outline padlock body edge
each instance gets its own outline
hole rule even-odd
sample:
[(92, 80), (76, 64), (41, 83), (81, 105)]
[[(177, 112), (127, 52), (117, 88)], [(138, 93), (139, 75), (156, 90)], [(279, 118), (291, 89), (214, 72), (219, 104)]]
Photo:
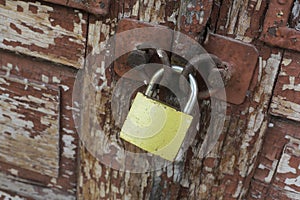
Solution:
[(130, 110), (121, 130), (120, 137), (128, 142), (133, 144), (146, 151), (159, 156), (170, 161), (174, 161), (192, 121), (193, 116), (187, 114), (179, 111), (161, 102), (151, 99), (139, 92), (136, 96), (133, 102)]

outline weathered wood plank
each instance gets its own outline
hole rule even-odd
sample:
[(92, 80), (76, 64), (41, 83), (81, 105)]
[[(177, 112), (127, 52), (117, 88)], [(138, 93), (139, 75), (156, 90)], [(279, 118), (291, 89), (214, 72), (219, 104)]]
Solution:
[(22, 191), (22, 196), (37, 199), (44, 199), (44, 192), (51, 191), (62, 195), (75, 197), (76, 193), (78, 148), (78, 140), (72, 117), (72, 90), (76, 71), (73, 69), (55, 65), (55, 64), (38, 60), (31, 57), (11, 53), (1, 50), (0, 53), (0, 73), (1, 77), (0, 92), (1, 96), (0, 111), (0, 121), (1, 155), (0, 170), (3, 175), (0, 180), (0, 189), (18, 193)]
[(297, 121), (300, 121), (300, 75), (299, 71), (300, 61), (300, 53), (290, 52), (287, 51), (284, 55), (280, 73), (278, 79), (274, 93), (273, 99), (272, 100), (270, 113), (276, 116), (279, 116)]
[(19, 179), (12, 176), (7, 176), (6, 174), (0, 173), (0, 188), (4, 190), (11, 191), (21, 196), (22, 196), (22, 198), (17, 196), (18, 197), (14, 197), (18, 200), (21, 199), (34, 199), (38, 200), (49, 199), (58, 199), (75, 200), (76, 198), (75, 196), (67, 192), (56, 188), (54, 189), (45, 187), (41, 187), (38, 185), (28, 183), (27, 181), (23, 179)]
[(300, 157), (299, 151), (300, 141), (299, 124), (291, 121), (284, 121), (281, 119), (272, 119), (269, 125), (265, 136), (266, 138), (261, 152), (258, 161), (247, 198), (252, 199), (262, 199), (266, 198), (273, 199), (299, 199), (300, 195), (299, 173)]
[[(59, 169), (59, 114), (60, 93), (58, 88), (49, 87), (42, 83), (34, 83), (25, 79), (14, 78), (10, 77), (0, 76), (0, 99), (1, 103), (0, 108), (0, 127), (1, 133), (0, 138), (0, 161), (7, 162), (22, 168), (30, 170), (53, 177), (58, 177)], [(5, 68), (10, 66), (1, 66)]]
[(246, 42), (250, 42), (259, 37), (260, 33), (260, 27), (261, 23), (260, 23), (264, 16), (265, 9), (268, 3), (264, 0), (224, 0), (220, 9), (219, 14), (220, 14), (218, 20), (216, 30), (218, 34), (227, 35)]
[(77, 10), (56, 5), (47, 4), (36, 1), (13, 1), (5, 0), (0, 2), (0, 48), (11, 50), (59, 63), (79, 68), (83, 67), (85, 51), (85, 47), (87, 23), (86, 24), (87, 15)]
[[(260, 58), (251, 86), (247, 93), (246, 101), (237, 107), (228, 103), (228, 109), (225, 126), (219, 141), (211, 153), (203, 160), (198, 157), (201, 144), (201, 137), (206, 134), (207, 129), (206, 125), (210, 121), (209, 101), (204, 101), (201, 105), (201, 129), (196, 140), (188, 152), (186, 163), (178, 163), (153, 173), (133, 174), (118, 172), (98, 162), (90, 155), (86, 149), (82, 148), (81, 153), (83, 158), (80, 179), (81, 199), (91, 197), (102, 199), (118, 198), (145, 199), (176, 199), (242, 199), (246, 196), (254, 169), (257, 157), (262, 146), (264, 135), (268, 125), (268, 112), (272, 94), (282, 57), (283, 51), (269, 47), (256, 41), (260, 34), (261, 23), (267, 5), (267, 1), (247, 1), (229, 0), (222, 3), (220, 16), (217, 24), (217, 33), (226, 35), (258, 46)], [(151, 14), (157, 17), (154, 6), (159, 1), (121, 1), (126, 5), (135, 5), (131, 7), (118, 7), (118, 15), (112, 15), (110, 19), (91, 21), (91, 30), (88, 42), (92, 53), (99, 53), (99, 45), (104, 45), (109, 35), (114, 33), (118, 18), (115, 16), (130, 16), (152, 22)], [(112, 81), (109, 69), (102, 81), (100, 94), (93, 96), (97, 97), (100, 116), (98, 119), (105, 128), (105, 132), (113, 142), (118, 142), (118, 128), (114, 123), (110, 105), (110, 97), (113, 85), (108, 84)], [(171, 19), (178, 24), (177, 17)], [(119, 77), (113, 78), (113, 82), (118, 80)], [(144, 9), (147, 4), (151, 9)], [(94, 34), (100, 29), (102, 33)], [(120, 12), (126, 9), (126, 13)]]
[[(81, 146), (81, 167), (78, 187), (79, 195), (79, 199), (149, 199), (159, 188), (160, 183), (156, 181), (152, 189), (153, 178), (158, 178), (163, 173), (147, 173), (139, 174), (137, 173), (123, 172), (112, 169), (98, 161), (90, 154), (87, 149)], [(126, 0), (124, 1), (112, 1), (111, 12), (107, 18), (103, 19), (98, 19), (91, 17), (89, 22), (88, 53), (93, 55), (100, 52), (100, 47), (104, 45), (108, 38), (115, 33), (118, 20), (124, 17), (130, 17), (153, 23), (159, 23), (174, 27), (177, 22), (177, 15), (179, 7), (179, 1), (163, 0), (148, 1), (144, 0), (131, 1)], [(110, 105), (113, 86), (111, 82), (118, 78), (111, 74), (111, 68), (110, 68), (102, 75), (103, 81), (99, 87), (102, 90), (97, 91), (97, 94), (90, 94), (89, 98), (94, 102), (96, 97), (98, 116), (98, 122), (103, 126), (105, 133), (109, 138), (111, 143), (118, 143), (119, 139), (117, 138), (119, 131), (119, 127), (115, 125)], [(87, 125), (93, 120), (93, 116), (84, 116), (85, 121), (84, 124)], [(120, 161), (118, 155), (116, 155), (116, 165)], [(84, 129), (93, 132), (96, 130)], [(134, 150), (131, 146), (130, 150)], [(176, 189), (175, 193), (179, 192)]]
[[(259, 49), (261, 58), (260, 65), (262, 74), (256, 73), (252, 87), (256, 86), (250, 90), (251, 95), (248, 96), (244, 104), (238, 106), (228, 105), (228, 112), (223, 132), (217, 144), (210, 154), (201, 162), (197, 156), (198, 147), (192, 147), (194, 155), (189, 161), (190, 168), (195, 170), (185, 171), (189, 183), (186, 187), (195, 199), (242, 199), (248, 188), (248, 182), (256, 160), (258, 154), (261, 147), (262, 141), (267, 125), (268, 118), (267, 115), (268, 107), (279, 66), (282, 54), (276, 51), (267, 53), (265, 47), (260, 47)], [(193, 180), (197, 176), (202, 177), (198, 182)], [(201, 130), (201, 132), (206, 130)]]
[(27, 200), (26, 198), (22, 197), (21, 197), (18, 195), (9, 194), (9, 193), (2, 191), (0, 191), (0, 200), (4, 200), (8, 199), (13, 200)]

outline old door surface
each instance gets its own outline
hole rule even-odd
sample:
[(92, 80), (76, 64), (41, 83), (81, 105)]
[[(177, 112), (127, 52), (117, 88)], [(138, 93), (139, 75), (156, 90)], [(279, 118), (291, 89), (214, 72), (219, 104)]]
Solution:
[[(0, 199), (173, 199), (300, 199), (300, 30), (300, 0), (144, 0), (69, 1), (57, 0), (38, 1), (11, 0), (0, 0), (0, 184)], [(110, 56), (118, 52), (118, 48), (108, 52), (103, 56), (97, 57), (115, 34), (120, 33), (121, 19), (136, 19), (135, 25), (130, 25), (125, 29), (162, 26), (165, 34), (156, 36), (146, 32), (142, 37), (156, 37), (168, 52), (171, 62), (182, 63), (171, 53), (175, 45), (173, 36), (169, 33), (173, 30), (179, 31), (203, 46), (211, 53), (215, 53), (225, 62), (240, 63), (236, 67), (244, 67), (245, 63), (254, 63), (253, 71), (241, 73), (242, 80), (231, 83), (233, 88), (247, 80), (245, 93), (234, 92), (227, 92), (229, 99), (224, 101), (227, 110), (224, 115), (225, 123), (214, 147), (204, 158), (200, 157), (203, 137), (207, 134), (211, 117), (211, 101), (209, 97), (199, 99), (199, 129), (196, 136), (181, 160), (162, 168), (146, 172), (138, 173), (115, 169), (123, 164), (122, 155), (117, 154), (119, 147), (134, 152), (141, 151), (132, 145), (123, 143), (119, 137), (120, 123), (124, 120), (123, 111), (130, 108), (123, 97), (124, 91), (118, 90), (118, 82), (122, 80), (122, 89), (132, 93), (132, 79), (121, 79), (121, 75), (131, 69), (126, 62), (128, 54), (111, 64)], [(80, 83), (80, 73), (92, 66), (91, 63), (99, 63), (95, 71), (98, 78), (95, 91), (89, 92), (90, 83), (85, 79)], [(95, 147), (88, 146), (85, 139), (81, 134), (83, 130), (94, 136), (99, 136), (98, 127), (109, 140), (95, 141)], [(75, 93), (81, 95), (79, 89), (87, 90), (84, 107), (78, 107)], [(110, 157), (96, 158), (92, 148), (112, 153)], [(210, 35), (222, 39), (212, 46), (206, 45)], [(113, 96), (125, 103), (115, 108)], [(244, 50), (241, 46), (252, 46), (256, 53)], [(76, 118), (78, 109), (83, 111), (81, 118)], [(193, 47), (184, 49), (194, 54)], [(94, 112), (85, 112), (87, 108), (93, 108)], [(123, 45), (134, 39), (121, 41)], [(109, 141), (110, 148), (103, 147)], [(132, 162), (136, 166), (146, 164)], [(164, 92), (167, 100), (170, 93)], [(151, 61), (160, 62), (157, 57)], [(241, 45), (231, 47), (232, 43)], [(123, 116), (116, 117), (116, 112)]]

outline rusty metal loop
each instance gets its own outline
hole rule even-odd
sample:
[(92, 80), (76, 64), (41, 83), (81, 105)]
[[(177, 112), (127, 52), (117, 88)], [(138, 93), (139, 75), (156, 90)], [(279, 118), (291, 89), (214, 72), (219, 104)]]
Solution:
[[(200, 72), (203, 77), (207, 82), (211, 88), (211, 93), (217, 92), (219, 87), (227, 84), (228, 80), (230, 80), (231, 76), (231, 71), (230, 73), (231, 68), (229, 63), (223, 62), (217, 55), (206, 53), (208, 54), (202, 54), (194, 56), (186, 65), (181, 72), (184, 79), (189, 80), (189, 75), (195, 76), (197, 71)], [(166, 51), (162, 50), (163, 49), (155, 48), (153, 45), (144, 43), (146, 44), (141, 44), (137, 46), (137, 51), (142, 51), (144, 57), (149, 59), (148, 60), (144, 59), (146, 63), (147, 63), (154, 54), (157, 54), (161, 61), (163, 65), (171, 67), (170, 59)], [(199, 92), (198, 99), (204, 99), (209, 98), (209, 90)], [(173, 78), (170, 73), (162, 73), (164, 77), (165, 81), (170, 82)], [(181, 91), (184, 91), (188, 88), (181, 88), (184, 86), (181, 83), (180, 76), (179, 78), (179, 86)], [(222, 80), (218, 80), (219, 76), (215, 75), (220, 73)]]
[(148, 44), (144, 43), (146, 44), (141, 44), (137, 46), (138, 51), (139, 50), (146, 51), (144, 50), (148, 49), (147, 53), (150, 58), (156, 53), (159, 57), (163, 65), (165, 65), (169, 67), (171, 67), (171, 66), (168, 54), (163, 50), (159, 48), (157, 48), (150, 44)]
[(160, 59), (162, 63), (162, 64), (166, 65), (170, 67), (171, 66), (170, 63), (168, 55), (164, 50), (157, 48), (150, 44), (148, 44), (144, 43), (146, 44), (141, 44), (136, 46), (136, 50), (132, 51), (128, 56), (127, 60), (127, 64), (132, 67), (134, 67), (138, 66), (142, 64), (147, 64), (153, 56), (155, 54), (157, 54)]
[(215, 67), (221, 66), (223, 62), (222, 62), (220, 58), (213, 54), (202, 54), (194, 57), (187, 63), (182, 72), (182, 75), (187, 79), (189, 74), (193, 74), (197, 71), (205, 72), (203, 74), (208, 76), (209, 73), (212, 68), (206, 69), (208, 68), (202, 67), (206, 65), (209, 66), (207, 63), (213, 61), (215, 64), (214, 68)]
[[(152, 56), (156, 53), (160, 59), (163, 65), (164, 65), (171, 68), (170, 58), (169, 57), (166, 51), (163, 50), (159, 48), (155, 48), (153, 45), (145, 43), (141, 44), (136, 47), (138, 51), (143, 51), (148, 54), (147, 55), (148, 59), (149, 58), (148, 62)], [(164, 79), (167, 81), (170, 81), (172, 77), (171, 76), (169, 73), (165, 73), (164, 75)], [(148, 51), (146, 52), (145, 50), (147, 49)], [(144, 64), (146, 64), (145, 62)]]
[[(199, 92), (198, 97), (198, 99), (205, 99), (209, 98), (212, 94), (216, 93), (222, 86), (226, 86), (226, 85), (230, 79), (232, 74), (232, 69), (230, 64), (221, 60), (219, 57), (213, 54), (202, 54), (192, 58), (186, 65), (183, 71), (182, 72), (182, 76), (186, 79), (188, 78), (190, 74), (195, 75), (196, 71), (200, 71), (202, 76), (206, 80), (210, 87), (213, 87), (209, 90), (203, 91)], [(223, 78), (221, 79), (223, 80), (219, 80), (219, 77)], [(212, 61), (213, 63), (215, 65), (212, 65)]]

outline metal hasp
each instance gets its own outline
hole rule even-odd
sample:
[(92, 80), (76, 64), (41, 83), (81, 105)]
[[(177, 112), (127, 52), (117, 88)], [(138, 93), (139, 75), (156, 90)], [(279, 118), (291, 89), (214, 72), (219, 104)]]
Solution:
[(271, 0), (266, 15), (263, 28), (263, 31), (260, 38), (263, 41), (271, 45), (277, 46), (283, 48), (300, 51), (300, 31), (295, 28), (288, 27), (290, 15), (293, 9), (292, 10), (293, 5), (298, 7), (299, 5), (294, 4), (294, 0)]
[(110, 5), (110, 0), (43, 0), (43, 1), (52, 3), (66, 6), (74, 8), (83, 10), (96, 15), (102, 15), (100, 16), (106, 15), (108, 14)]
[[(258, 51), (254, 46), (231, 38), (209, 33), (207, 38), (203, 46), (209, 54), (213, 54), (220, 58), (223, 61), (230, 64), (231, 69), (229, 69), (230, 73), (230, 77), (225, 84), (226, 95), (228, 97), (225, 99), (223, 94), (219, 96), (217, 91), (212, 96), (233, 104), (242, 104), (245, 98), (258, 60)], [(172, 31), (166, 27), (159, 25), (155, 25), (131, 19), (124, 19), (119, 22), (118, 26), (117, 33), (137, 28), (152, 27), (156, 27), (165, 30), (165, 37), (170, 38), (168, 39), (161, 40), (162, 37), (156, 36), (148, 32), (141, 34), (141, 37), (154, 39), (151, 37), (158, 37), (153, 41), (159, 41), (161, 46), (171, 51), (173, 38)], [(134, 66), (129, 66), (130, 62), (135, 65), (139, 62), (146, 62), (148, 58), (146, 53), (139, 50), (124, 56), (123, 56), (114, 63), (114, 71), (121, 77)], [(126, 40), (122, 38), (116, 42), (115, 54), (116, 53), (121, 50), (123, 46), (130, 46), (132, 50), (136, 50), (138, 45), (141, 45), (137, 42), (133, 43), (131, 39)], [(129, 57), (134, 57), (138, 58), (135, 62), (131, 62)], [(139, 41), (139, 38), (135, 38), (135, 41)], [(137, 76), (135, 79), (139, 80)]]
[[(138, 41), (142, 41), (148, 38), (150, 42), (151, 41), (155, 41), (159, 44), (160, 48), (164, 49), (171, 52), (173, 36), (172, 30), (165, 26), (147, 23), (132, 19), (121, 19), (118, 23), (116, 34), (119, 34), (131, 30), (138, 29), (140, 34), (136, 34), (134, 40), (132, 39), (130, 34), (125, 34), (120, 37), (116, 37), (115, 51), (115, 55), (123, 55), (114, 62), (114, 71), (121, 77), (128, 71), (137, 65), (142, 64), (149, 61), (149, 57), (144, 53), (146, 52), (136, 49), (141, 43)], [(163, 38), (161, 35), (154, 35), (146, 29), (141, 28), (154, 27), (164, 31), (165, 33)], [(133, 51), (128, 54), (123, 54), (121, 49), (132, 49)], [(135, 60), (130, 59), (132, 58), (135, 59)]]
[(231, 77), (226, 84), (225, 88), (226, 92), (226, 99), (222, 99), (225, 97), (222, 95), (218, 95), (218, 92), (214, 93), (212, 96), (226, 101), (233, 104), (240, 104), (244, 101), (258, 60), (258, 52), (256, 48), (252, 45), (235, 40), (234, 39), (210, 33), (207, 38), (203, 46), (208, 52), (217, 56), (223, 61), (229, 63), (232, 69), (230, 69), (231, 73)]

